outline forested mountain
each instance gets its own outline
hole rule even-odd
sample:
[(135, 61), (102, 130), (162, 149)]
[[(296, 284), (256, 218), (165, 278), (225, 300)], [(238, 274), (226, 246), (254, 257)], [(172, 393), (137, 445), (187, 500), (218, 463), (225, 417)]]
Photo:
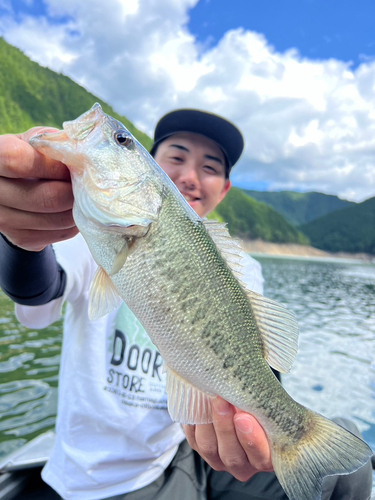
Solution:
[(375, 197), (354, 206), (336, 211), (302, 226), (299, 229), (305, 233), (310, 239), (313, 246), (325, 250), (336, 252), (340, 251), (351, 252), (362, 252), (375, 254)]
[[(73, 119), (90, 108), (96, 101), (101, 104), (105, 112), (122, 122), (142, 143), (149, 150), (152, 142), (149, 137), (136, 129), (131, 122), (124, 117), (117, 114), (112, 108), (67, 77), (42, 67), (28, 58), (23, 53), (0, 38), (0, 66), (2, 70), (0, 76), (0, 133), (13, 133), (23, 131), (35, 125), (46, 125), (61, 128), (63, 121)], [(217, 216), (223, 218), (229, 222), (229, 228), (233, 235), (239, 235), (250, 238), (262, 238), (268, 241), (297, 242), (306, 242), (307, 238), (289, 225), (283, 217), (265, 205), (252, 200), (238, 190), (233, 189), (218, 208)]]
[(265, 192), (248, 190), (244, 190), (245, 193), (259, 201), (266, 203), (284, 216), (287, 221), (294, 226), (298, 226), (309, 222), (334, 211), (355, 205), (355, 203), (340, 199), (336, 196), (315, 192), (302, 193), (291, 191), (269, 192)]
[(250, 239), (261, 239), (265, 241), (281, 243), (291, 243), (308, 244), (308, 238), (286, 221), (282, 215), (266, 204), (259, 202), (248, 196), (241, 190), (237, 188), (232, 188), (210, 217), (210, 218), (222, 220), (227, 222), (230, 233), (234, 236)]
[(100, 103), (104, 111), (124, 124), (129, 130), (148, 150), (151, 146), (152, 140), (145, 134), (136, 129), (132, 123), (124, 117), (119, 115), (109, 106), (64, 75), (58, 74), (33, 62), (18, 49), (8, 44), (4, 39), (0, 37), (0, 134), (21, 132), (36, 125), (45, 125), (61, 128), (63, 121), (74, 119), (87, 110), (96, 102)]

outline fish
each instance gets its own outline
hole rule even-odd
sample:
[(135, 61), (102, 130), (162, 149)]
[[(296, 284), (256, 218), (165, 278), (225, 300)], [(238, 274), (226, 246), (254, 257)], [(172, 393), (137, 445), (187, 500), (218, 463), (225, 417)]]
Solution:
[(238, 408), (253, 415), (264, 429), (270, 445), (273, 467), (279, 482), (290, 500), (318, 500), (321, 496), (322, 481), (325, 476), (351, 473), (367, 463), (372, 454), (370, 447), (362, 440), (328, 419), (299, 404), (288, 394), (272, 372), (271, 367), (283, 373), (289, 372), (297, 353), (298, 343), (298, 325), (295, 315), (283, 305), (250, 290), (243, 280), (240, 243), (232, 238), (224, 224), (199, 218), (169, 178), (145, 149), (120, 122), (104, 113), (98, 103), (74, 120), (64, 122), (62, 131), (34, 136), (29, 142), (36, 150), (67, 165), (71, 174), (74, 198), (73, 217), (98, 266), (89, 291), (89, 316), (92, 321), (108, 313), (124, 301), (140, 321), (164, 360), (169, 412), (173, 420), (187, 424), (203, 424), (212, 422), (211, 404), (218, 395)]

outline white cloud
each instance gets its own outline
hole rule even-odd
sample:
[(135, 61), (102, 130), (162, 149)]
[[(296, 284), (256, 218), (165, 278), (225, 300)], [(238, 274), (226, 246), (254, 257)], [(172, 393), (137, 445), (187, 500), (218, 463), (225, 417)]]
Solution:
[(86, 2), (46, 0), (48, 18), (25, 17), (17, 22), (9, 16), (0, 18), (0, 31), (5, 38), (39, 63), (66, 74), (109, 103), (150, 135), (157, 120), (162, 114), (176, 107), (196, 107), (222, 114), (238, 124), (245, 136), (246, 150), (240, 164), (235, 168), (233, 178), (236, 184), (243, 183), (250, 187), (255, 182), (277, 189), (318, 190), (359, 201), (375, 195), (375, 60), (365, 60), (355, 71), (346, 63), (334, 59), (318, 61), (302, 58), (295, 49), (279, 54), (261, 34), (238, 29), (227, 32), (214, 48), (198, 44), (187, 28), (189, 10), (198, 0), (93, 0)]

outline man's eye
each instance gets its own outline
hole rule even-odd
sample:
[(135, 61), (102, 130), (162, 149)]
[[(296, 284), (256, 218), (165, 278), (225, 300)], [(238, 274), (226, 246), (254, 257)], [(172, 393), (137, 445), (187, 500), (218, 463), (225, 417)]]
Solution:
[(217, 173), (217, 169), (216, 168), (209, 165), (205, 165), (204, 168), (210, 172), (215, 173)]

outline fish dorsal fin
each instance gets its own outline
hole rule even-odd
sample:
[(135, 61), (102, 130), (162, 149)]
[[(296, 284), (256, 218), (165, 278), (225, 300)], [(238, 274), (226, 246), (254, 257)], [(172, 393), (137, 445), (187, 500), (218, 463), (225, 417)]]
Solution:
[(166, 367), (167, 377), (166, 388), (168, 396), (168, 410), (172, 419), (183, 424), (203, 424), (212, 423), (212, 419), (211, 404), (213, 397), (201, 391), (180, 376), (170, 368)]
[(99, 266), (92, 281), (89, 292), (89, 303), (88, 314), (90, 321), (96, 320), (109, 313), (121, 304), (121, 299), (116, 289), (108, 275), (103, 268)]
[(221, 223), (212, 220), (204, 219), (203, 222), (205, 228), (215, 244), (220, 253), (227, 263), (230, 268), (237, 278), (242, 279), (243, 275), (242, 271), (243, 267), (241, 263), (242, 258), (241, 256), (242, 248), (239, 241), (232, 238), (230, 235), (225, 223)]
[(294, 314), (281, 304), (249, 290), (246, 290), (247, 295), (253, 311), (260, 332), (263, 345), (263, 356), (271, 367), (283, 373), (289, 372), (297, 354), (298, 344), (298, 324)]
[(205, 227), (225, 261), (241, 285), (247, 296), (253, 311), (259, 330), (263, 346), (263, 355), (267, 362), (275, 369), (283, 373), (289, 372), (297, 354), (298, 342), (298, 324), (294, 314), (283, 306), (283, 305), (254, 292), (250, 290), (244, 280), (243, 267), (241, 263), (242, 258), (241, 255), (242, 249), (240, 243), (232, 238), (226, 228), (226, 225), (218, 222), (205, 219), (203, 222)]

